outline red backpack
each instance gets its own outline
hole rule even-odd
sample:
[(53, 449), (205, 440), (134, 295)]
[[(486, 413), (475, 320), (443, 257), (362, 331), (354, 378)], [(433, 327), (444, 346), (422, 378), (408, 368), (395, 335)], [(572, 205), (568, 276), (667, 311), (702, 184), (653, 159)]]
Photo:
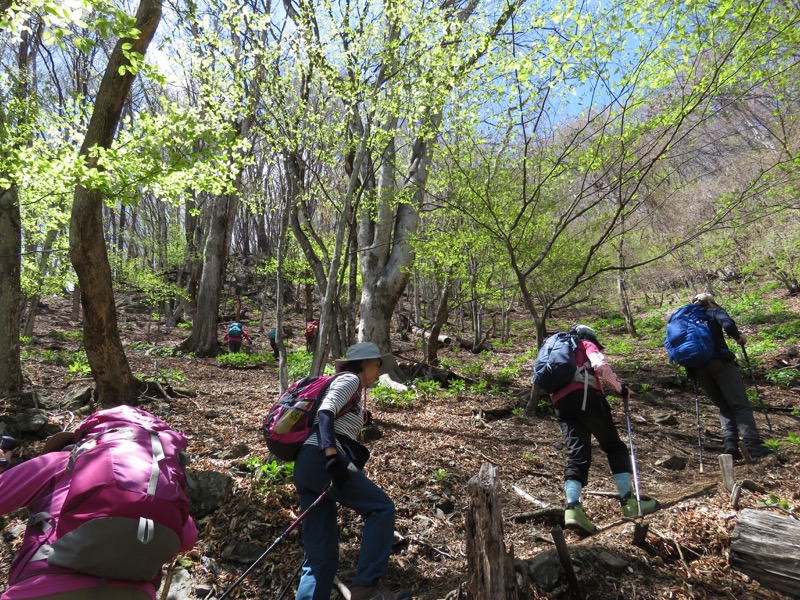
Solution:
[[(284, 461), (294, 461), (299, 451), (312, 432), (317, 411), (326, 392), (339, 374), (329, 376), (305, 377), (291, 384), (280, 396), (271, 408), (263, 422), (262, 429), (268, 449), (277, 458)], [(337, 413), (336, 418), (352, 410), (359, 400), (357, 391), (342, 410)]]
[(177, 555), (183, 544), (189, 513), (189, 503), (183, 488), (186, 482), (184, 469), (187, 441), (184, 435), (171, 429), (165, 422), (139, 408), (123, 405), (94, 413), (80, 424), (75, 432), (76, 442), (62, 478), (70, 478), (68, 491), (61, 507), (53, 504), (53, 515), (43, 511), (32, 516), (28, 524), (38, 532), (38, 548), (28, 562), (46, 561), (49, 566), (62, 567), (103, 578), (136, 581), (150, 581), (160, 574), (162, 566)]

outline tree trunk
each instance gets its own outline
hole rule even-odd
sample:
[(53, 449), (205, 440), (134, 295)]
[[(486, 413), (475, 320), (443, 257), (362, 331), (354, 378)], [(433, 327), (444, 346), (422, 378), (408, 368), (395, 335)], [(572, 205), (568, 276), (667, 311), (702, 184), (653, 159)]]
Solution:
[[(122, 346), (118, 330), (111, 272), (104, 235), (102, 212), (104, 198), (102, 192), (78, 185), (75, 190), (70, 223), (70, 257), (79, 280), (84, 317), (84, 345), (96, 385), (96, 398), (101, 404), (108, 405), (135, 401), (137, 397), (137, 383), (132, 373)], [(123, 67), (129, 65), (122, 46), (144, 55), (161, 18), (161, 0), (141, 0), (136, 15), (135, 26), (140, 32), (138, 39), (120, 39), (114, 48), (96, 96), (94, 108), (80, 154), (90, 168), (97, 168), (97, 159), (89, 155), (93, 147), (110, 148), (119, 122), (122, 109), (136, 75)]]
[(218, 330), (220, 296), (232, 231), (232, 221), (237, 213), (239, 201), (235, 194), (220, 196), (213, 202), (209, 233), (204, 250), (204, 261), (197, 296), (197, 304), (191, 334), (179, 347), (181, 351), (192, 352), (201, 357), (215, 356), (218, 352)]
[(517, 581), (515, 576), (513, 549), (506, 551), (502, 524), (501, 491), (496, 468), (487, 463), (482, 465), (478, 474), (468, 481), (468, 490), (470, 505), (466, 517), (468, 592), (470, 600), (521, 600), (530, 596)]
[(732, 567), (754, 579), (766, 587), (786, 594), (793, 598), (800, 598), (800, 522), (789, 517), (762, 510), (745, 509), (739, 513), (736, 526), (732, 536), (730, 559)]
[(0, 395), (21, 391), (23, 381), (20, 361), (19, 324), (21, 288), (20, 283), (21, 221), (17, 187), (13, 185), (0, 192), (0, 304), (3, 308), (0, 312), (0, 366)]

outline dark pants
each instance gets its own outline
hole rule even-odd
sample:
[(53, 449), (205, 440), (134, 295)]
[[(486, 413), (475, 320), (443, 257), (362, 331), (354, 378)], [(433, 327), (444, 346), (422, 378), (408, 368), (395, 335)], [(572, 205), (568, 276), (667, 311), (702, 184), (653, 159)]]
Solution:
[(714, 358), (710, 363), (694, 370), (696, 381), (720, 412), (720, 423), (723, 437), (726, 447), (736, 447), (740, 438), (752, 454), (763, 453), (762, 440), (755, 423), (752, 407), (748, 400), (743, 379), (735, 362)]
[(229, 351), (233, 353), (238, 353), (242, 345), (242, 339), (235, 339), (231, 338), (228, 342)]
[(568, 451), (567, 464), (565, 470), (565, 480), (578, 480), (584, 487), (587, 483), (592, 459), (591, 437), (594, 436), (607, 456), (609, 466), (613, 474), (631, 472), (631, 465), (627, 447), (620, 438), (612, 418), (610, 407), (604, 395), (596, 390), (589, 388), (585, 412), (582, 408), (584, 393), (582, 389), (570, 393), (555, 403), (554, 408)]

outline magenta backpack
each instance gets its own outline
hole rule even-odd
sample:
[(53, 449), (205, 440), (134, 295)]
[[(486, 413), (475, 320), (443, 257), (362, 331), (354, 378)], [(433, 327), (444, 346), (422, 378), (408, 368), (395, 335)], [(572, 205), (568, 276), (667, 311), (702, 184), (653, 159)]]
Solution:
[(137, 581), (150, 581), (160, 574), (163, 565), (174, 558), (181, 548), (185, 525), (190, 518), (189, 503), (183, 489), (187, 479), (184, 471), (186, 438), (153, 415), (134, 407), (123, 405), (94, 413), (80, 424), (75, 432), (76, 443), (63, 476), (71, 479), (66, 497), (58, 514), (38, 513), (32, 516), (29, 523), (41, 526), (41, 544), (30, 561), (46, 560), (49, 565), (66, 568), (103, 578)]
[[(329, 376), (308, 376), (292, 383), (280, 396), (270, 409), (262, 425), (262, 429), (268, 449), (277, 458), (284, 461), (294, 461), (303, 444), (311, 434), (316, 414), (324, 396), (337, 374)], [(336, 418), (352, 410), (359, 399), (357, 392), (337, 415)]]

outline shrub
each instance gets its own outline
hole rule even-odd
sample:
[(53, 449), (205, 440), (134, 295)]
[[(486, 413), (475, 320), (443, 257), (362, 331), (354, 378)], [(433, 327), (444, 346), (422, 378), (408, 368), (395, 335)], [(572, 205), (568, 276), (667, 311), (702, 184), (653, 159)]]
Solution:
[(220, 355), (216, 358), (220, 366), (225, 368), (240, 369), (248, 368), (261, 365), (276, 360), (272, 354), (260, 355), (262, 354), (249, 354), (238, 352), (240, 353), (229, 353)]

